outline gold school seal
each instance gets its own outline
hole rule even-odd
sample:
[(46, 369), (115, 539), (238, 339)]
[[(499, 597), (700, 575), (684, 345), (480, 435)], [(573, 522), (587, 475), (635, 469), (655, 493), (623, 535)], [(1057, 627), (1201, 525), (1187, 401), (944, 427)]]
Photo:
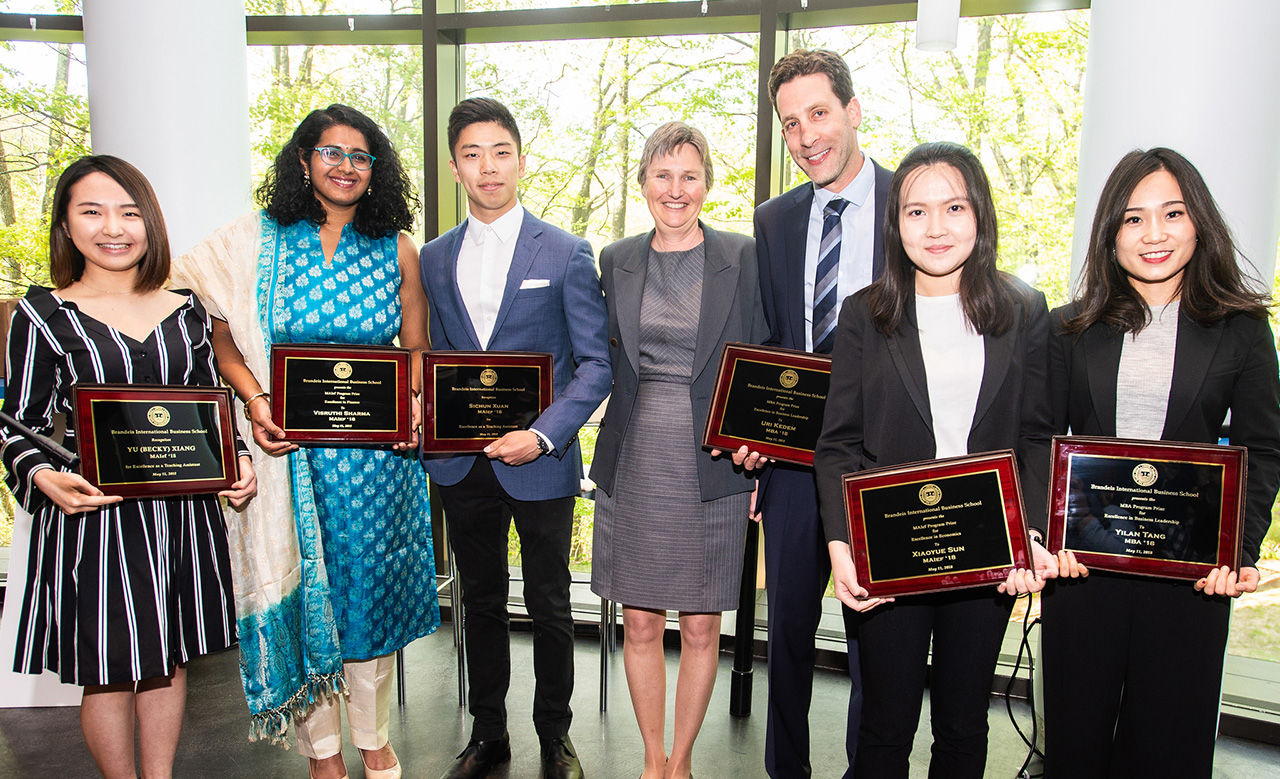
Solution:
[(349, 362), (341, 361), (334, 365), (333, 370), (334, 375), (339, 379), (347, 379), (352, 375), (353, 369)]
[(1156, 482), (1158, 477), (1158, 472), (1155, 466), (1149, 463), (1139, 463), (1133, 470), (1132, 475), (1134, 482), (1140, 486), (1145, 487), (1150, 486)]
[(167, 426), (170, 420), (170, 414), (166, 408), (157, 404), (148, 409), (147, 414), (148, 421), (154, 426), (158, 428)]
[(480, 382), (486, 387), (493, 387), (498, 381), (498, 376), (496, 371), (491, 368), (485, 368), (480, 375)]
[(786, 369), (780, 374), (780, 382), (783, 387), (789, 389), (793, 388), (798, 384), (799, 376), (794, 370)]
[(941, 502), (942, 498), (942, 490), (937, 484), (931, 483), (927, 483), (920, 488), (918, 495), (921, 503), (927, 506), (934, 506)]

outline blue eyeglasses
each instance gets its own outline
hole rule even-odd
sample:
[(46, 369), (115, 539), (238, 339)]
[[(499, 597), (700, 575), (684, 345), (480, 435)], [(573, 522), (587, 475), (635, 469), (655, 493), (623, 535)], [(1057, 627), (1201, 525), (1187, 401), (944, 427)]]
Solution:
[(332, 146), (314, 147), (312, 151), (317, 152), (324, 163), (331, 166), (339, 166), (345, 159), (349, 159), (353, 167), (357, 170), (369, 170), (377, 158), (366, 152), (358, 152), (344, 153), (341, 149)]

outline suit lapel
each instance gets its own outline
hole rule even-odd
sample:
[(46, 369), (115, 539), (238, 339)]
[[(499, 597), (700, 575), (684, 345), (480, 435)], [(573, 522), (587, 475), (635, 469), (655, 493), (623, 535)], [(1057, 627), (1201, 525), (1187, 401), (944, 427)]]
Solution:
[(1222, 326), (1208, 328), (1199, 326), (1180, 313), (1178, 323), (1173, 375), (1162, 438), (1172, 438), (1195, 403), (1210, 367), (1224, 330)]
[(452, 296), (453, 310), (457, 312), (464, 332), (470, 341), (469, 345), (458, 344), (460, 348), (468, 346), (473, 350), (480, 349), (479, 339), (467, 308), (461, 294), (457, 279), (458, 265), (461, 246), (466, 234), (466, 230), (470, 223), (469, 219), (461, 230), (456, 230), (449, 248), (450, 254), (450, 260), (448, 266), (447, 288)]
[(926, 374), (921, 349), (913, 294), (908, 296), (905, 312), (897, 332), (887, 338), (888, 347), (892, 361), (908, 394), (931, 433), (933, 432), (931, 409), (928, 398)]
[(494, 322), (490, 342), (500, 330), (514, 300), (535, 259), (541, 248), (540, 236), (542, 229), (535, 218), (526, 211), (520, 230), (516, 238), (516, 245), (508, 273), (501, 303)]
[(701, 294), (701, 304), (696, 345), (691, 374), (691, 379), (696, 379), (720, 348), (722, 341), (720, 337), (724, 330), (736, 297), (731, 291), (736, 291), (740, 269), (737, 262), (723, 251), (723, 244), (712, 229), (702, 225), (705, 237), (704, 246), (705, 255)]
[[(1005, 380), (1012, 360), (1018, 330), (1015, 326), (1001, 336), (983, 335), (984, 347), (984, 363), (983, 374), (976, 403), (971, 429), (976, 429), (979, 423), (990, 409), (993, 402)], [(1014, 317), (1022, 317), (1022, 305), (1017, 305)]]
[(628, 247), (633, 250), (624, 253), (619, 264), (614, 268), (613, 289), (614, 299), (609, 302), (617, 313), (619, 331), (622, 336), (626, 355), (635, 373), (639, 376), (639, 351), (640, 317), (647, 266), (647, 257), (654, 231), (650, 231), (641, 241)]
[(884, 269), (883, 228), (887, 197), (890, 186), (892, 175), (872, 160), (875, 181), (873, 189), (874, 207), (872, 274), (872, 281), (879, 279)]
[(790, 254), (784, 266), (787, 275), (786, 284), (786, 309), (791, 320), (791, 332), (795, 334), (795, 348), (804, 350), (807, 338), (804, 317), (806, 302), (804, 293), (805, 285), (805, 262), (809, 213), (815, 193), (811, 185), (805, 185), (798, 193), (792, 204), (780, 213), (784, 232), (783, 244)]
[(1103, 436), (1116, 436), (1116, 389), (1115, 382), (1125, 334), (1112, 334), (1105, 325), (1094, 325), (1081, 338), (1087, 382), (1096, 418)]

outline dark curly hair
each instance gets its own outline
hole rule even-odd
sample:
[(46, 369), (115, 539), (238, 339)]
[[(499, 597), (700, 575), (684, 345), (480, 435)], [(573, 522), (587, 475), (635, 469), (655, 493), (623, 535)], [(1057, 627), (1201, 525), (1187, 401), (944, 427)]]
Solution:
[(358, 110), (338, 103), (323, 109), (316, 109), (306, 116), (277, 156), (256, 194), (257, 201), (270, 217), (281, 225), (290, 225), (304, 219), (316, 225), (324, 224), (327, 217), (321, 202), (315, 197), (311, 185), (306, 181), (299, 151), (314, 148), (325, 131), (334, 126), (348, 126), (365, 136), (368, 152), (375, 157), (369, 190), (357, 203), (353, 228), (367, 237), (380, 238), (402, 231), (412, 231), (414, 214), (419, 209), (419, 200), (393, 145), (376, 123)]

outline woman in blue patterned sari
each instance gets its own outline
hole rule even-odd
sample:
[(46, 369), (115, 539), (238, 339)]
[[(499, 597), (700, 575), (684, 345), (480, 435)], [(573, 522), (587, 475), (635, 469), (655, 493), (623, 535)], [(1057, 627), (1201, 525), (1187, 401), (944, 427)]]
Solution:
[[(244, 403), (245, 427), (266, 455), (260, 480), (273, 482), (259, 501), (268, 516), (250, 519), (234, 552), (243, 677), (257, 736), (279, 739), (292, 719), (312, 777), (345, 777), (337, 694), (345, 692), (353, 744), (358, 747), (367, 778), (394, 779), (401, 772), (387, 735), (395, 651), (436, 629), (439, 619), (425, 476), (417, 462), (386, 449), (297, 447), (271, 421), (267, 356), (271, 343), (389, 344), (394, 341), (416, 352), (428, 349), (427, 301), (419, 280), (417, 250), (402, 230), (410, 229), (416, 196), (388, 139), (368, 117), (346, 106), (334, 105), (306, 116), (276, 159), (257, 195), (264, 210), (226, 226), (177, 262), (177, 277), (197, 290), (216, 319), (213, 338), (223, 377)], [(401, 452), (415, 448), (417, 440), (395, 445)]]

